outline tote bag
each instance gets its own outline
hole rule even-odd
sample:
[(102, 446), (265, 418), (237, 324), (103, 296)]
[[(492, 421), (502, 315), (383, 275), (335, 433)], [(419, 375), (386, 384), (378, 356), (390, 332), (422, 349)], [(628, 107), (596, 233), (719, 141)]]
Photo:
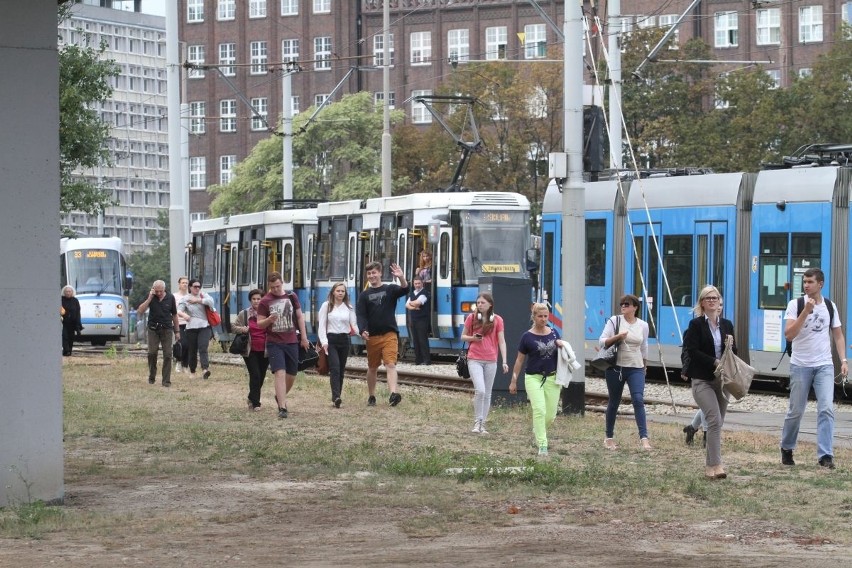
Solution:
[(729, 335), (726, 338), (725, 349), (720, 360), (720, 362), (714, 373), (717, 378), (721, 378), (723, 390), (738, 400), (742, 399), (748, 392), (754, 375), (757, 371), (737, 356), (732, 350), (733, 336)]

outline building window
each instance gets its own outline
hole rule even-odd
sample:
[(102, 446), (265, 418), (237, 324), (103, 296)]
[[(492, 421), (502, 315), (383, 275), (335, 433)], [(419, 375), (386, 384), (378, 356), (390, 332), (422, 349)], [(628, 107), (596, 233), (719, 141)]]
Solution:
[(202, 101), (190, 102), (190, 133), (195, 134), (204, 134), (206, 131), (205, 119), (206, 109), (206, 102)]
[(204, 18), (204, 0), (187, 0), (187, 22), (192, 23), (203, 22)]
[[(384, 91), (374, 93), (374, 102), (377, 108), (383, 106), (384, 100)], [(389, 109), (393, 110), (395, 107), (395, 92), (390, 90), (389, 95)]]
[(852, 2), (846, 2), (841, 5), (841, 18), (842, 22), (848, 25), (852, 24)]
[(823, 8), (820, 4), (819, 6), (807, 6), (799, 8), (799, 42), (804, 43), (823, 42)]
[(281, 16), (289, 16), (298, 15), (298, 0), (281, 0)]
[(235, 6), (235, 0), (218, 0), (217, 15), (217, 20), (223, 21), (226, 20), (234, 20), (235, 18), (236, 7)]
[(208, 213), (204, 212), (192, 212), (191, 215), (191, 222), (200, 221), (204, 220), (208, 218)]
[(331, 70), (331, 64), (330, 60), (332, 47), (331, 38), (327, 36), (325, 37), (318, 37), (314, 38), (314, 65), (316, 70)]
[[(373, 39), (374, 60), (373, 64), (376, 66), (384, 66), (384, 34), (377, 34)], [(388, 48), (389, 56), (389, 65), (393, 66), (395, 62), (394, 55), (394, 38), (393, 34), (389, 34)]]
[(267, 41), (254, 41), (250, 43), (250, 61), (251, 65), (250, 70), (250, 74), (262, 74), (266, 73), (267, 53)]
[[(678, 17), (677, 14), (658, 15), (658, 24), (660, 28), (666, 29), (673, 27)], [(679, 49), (679, 29), (675, 29), (674, 33), (669, 40), (668, 49)]]
[(237, 120), (236, 107), (237, 109), (236, 99), (226, 99), (220, 101), (220, 132), (236, 132), (236, 124)]
[(268, 100), (265, 96), (260, 98), (251, 98), (251, 104), (254, 111), (251, 121), (251, 130), (257, 131), (260, 130), (266, 130), (267, 128), (265, 121), (268, 115)]
[(331, 12), (331, 0), (313, 0), (313, 13), (318, 14)]
[(798, 76), (802, 79), (807, 78), (812, 76), (812, 68), (800, 68), (798, 71)]
[(421, 96), (428, 96), (432, 94), (432, 90), (416, 90), (412, 92), (412, 100), (411, 119), (414, 124), (426, 124), (432, 122), (432, 116), (423, 103), (415, 101), (414, 98)]
[(772, 82), (771, 89), (777, 89), (781, 87), (781, 71), (776, 69), (774, 70), (767, 70), (766, 72)]
[(410, 36), (411, 48), (411, 65), (431, 65), (431, 32), (425, 32), (412, 32)]
[(652, 15), (637, 15), (635, 22), (637, 28), (642, 29), (646, 29), (651, 28), (656, 26), (656, 17)]
[(286, 39), (282, 41), (282, 46), (281, 57), (283, 62), (296, 62), (299, 58), (299, 39)]
[(233, 168), (236, 164), (236, 155), (224, 155), (220, 157), (220, 174), (219, 185), (227, 185), (233, 178)]
[(469, 30), (467, 29), (448, 30), (448, 52), (450, 61), (465, 61), (469, 60)]
[(488, 27), (485, 34), (486, 42), (486, 51), (485, 56), (486, 60), (497, 60), (506, 59), (507, 55), (507, 26), (498, 26), (496, 27)]
[(315, 97), (314, 107), (318, 107), (321, 105), (329, 98), (329, 94), (318, 94)]
[(543, 88), (539, 86), (536, 86), (527, 102), (527, 108), (530, 118), (537, 119), (543, 119), (547, 118), (548, 112), (548, 102), (547, 95)]
[[(205, 61), (205, 45), (188, 45), (187, 60), (191, 65), (204, 65)], [(188, 73), (188, 78), (193, 79), (205, 77), (205, 71), (202, 69), (190, 69)]]
[(781, 32), (780, 21), (780, 9), (776, 8), (762, 9), (756, 10), (756, 31), (757, 35), (756, 40), (757, 45), (779, 45)]
[(534, 24), (524, 26), (524, 39), (525, 59), (538, 59), (546, 57), (546, 50), (547, 46), (546, 39), (546, 28), (545, 24)]
[(267, 16), (267, 0), (249, 0), (249, 18), (263, 18)]
[(191, 157), (189, 166), (190, 168), (190, 190), (202, 190), (206, 189), (206, 157)]
[(300, 112), (300, 97), (298, 96), (292, 96), (291, 99), (291, 111), (293, 116), (294, 116)]
[(718, 48), (738, 47), (738, 13), (734, 11), (718, 12), (714, 16), (715, 24), (715, 47)]
[(228, 76), (235, 76), (236, 50), (235, 43), (223, 43), (219, 45), (219, 62), (221, 74)]

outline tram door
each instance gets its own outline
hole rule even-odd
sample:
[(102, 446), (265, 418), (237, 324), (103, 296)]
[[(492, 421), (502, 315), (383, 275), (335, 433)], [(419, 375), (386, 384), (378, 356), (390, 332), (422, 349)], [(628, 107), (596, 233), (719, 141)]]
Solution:
[[(687, 305), (693, 307), (700, 291), (706, 284), (713, 284), (719, 291), (724, 299), (726, 292), (725, 255), (725, 245), (727, 230), (727, 223), (723, 221), (696, 222), (695, 278), (693, 292)], [(733, 297), (728, 305), (733, 306)]]
[(462, 322), (457, 326), (453, 319), (456, 310), (453, 308), (455, 300), (452, 296), (453, 254), (454, 248), (452, 240), (452, 227), (440, 227), (438, 239), (437, 253), (433, 258), (432, 276), (434, 285), (434, 302), (437, 313), (438, 328), (433, 328), (432, 333), (434, 337), (440, 337), (453, 338), (457, 337), (455, 329), (461, 326)]
[(231, 245), (225, 242), (217, 244), (216, 250), (217, 258), (216, 264), (217, 272), (214, 283), (216, 289), (219, 295), (219, 304), (217, 308), (220, 313), (223, 331), (230, 332), (230, 319), (229, 294)]
[(287, 238), (281, 239), (281, 273), (285, 291), (286, 290), (294, 291), (294, 264), (295, 260), (294, 255), (294, 239), (291, 237)]
[[(632, 268), (627, 271), (628, 290), (639, 298), (642, 304), (638, 317), (648, 322), (650, 330), (649, 337), (655, 339), (658, 335), (656, 327), (653, 322), (659, 322), (660, 304), (659, 297), (661, 274), (658, 254), (654, 243), (651, 229), (652, 225), (645, 223), (638, 223), (633, 225), (633, 248), (628, 252), (635, 260), (628, 265)], [(653, 223), (653, 231), (659, 242), (661, 231), (660, 223)], [(643, 298), (643, 276), (647, 293), (647, 298)], [(619, 307), (614, 305), (614, 313), (619, 313)], [(616, 299), (622, 294), (615, 292)]]

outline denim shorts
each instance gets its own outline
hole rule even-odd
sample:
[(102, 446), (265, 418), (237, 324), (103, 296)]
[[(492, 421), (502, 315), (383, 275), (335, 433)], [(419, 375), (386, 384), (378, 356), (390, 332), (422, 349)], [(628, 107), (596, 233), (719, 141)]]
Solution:
[(267, 343), (266, 347), (271, 369), (273, 373), (283, 369), (287, 375), (296, 375), (298, 372), (298, 363), (299, 345), (295, 344)]

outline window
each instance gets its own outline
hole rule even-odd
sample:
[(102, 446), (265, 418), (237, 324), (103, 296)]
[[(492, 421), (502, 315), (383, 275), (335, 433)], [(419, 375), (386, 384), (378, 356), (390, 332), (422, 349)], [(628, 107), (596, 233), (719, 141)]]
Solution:
[(205, 212), (192, 212), (191, 215), (191, 222), (199, 221), (204, 220), (208, 218), (208, 214)]
[(799, 42), (804, 43), (823, 42), (823, 7), (819, 5), (817, 6), (807, 6), (799, 8)]
[(841, 5), (841, 18), (842, 22), (848, 25), (852, 24), (852, 2), (846, 2)]
[(635, 24), (637, 28), (641, 29), (645, 29), (652, 28), (656, 26), (656, 17), (652, 15), (637, 15), (635, 18)]
[(412, 32), (410, 36), (411, 48), (411, 65), (431, 65), (431, 33), (427, 31), (425, 32)]
[[(374, 93), (374, 100), (376, 107), (381, 107), (384, 102), (384, 91)], [(389, 91), (389, 109), (393, 110), (395, 107), (395, 91)]]
[(602, 219), (598, 220), (588, 220), (585, 222), (586, 228), (586, 253), (587, 265), (585, 285), (590, 286), (604, 286), (606, 273), (606, 221)]
[(534, 24), (524, 26), (524, 41), (525, 59), (537, 59), (546, 57), (546, 29), (545, 24)]
[(452, 61), (465, 61), (469, 60), (469, 30), (467, 29), (448, 30), (448, 47), (449, 59)]
[(294, 116), (300, 112), (300, 97), (298, 96), (293, 96), (291, 97), (291, 101), (292, 115)]
[[(673, 26), (677, 20), (678, 16), (677, 14), (668, 14), (658, 16), (659, 27), (667, 29)], [(676, 29), (670, 39), (668, 45), (668, 49), (679, 49), (679, 29)]]
[(235, 6), (235, 0), (218, 0), (217, 15), (217, 20), (223, 21), (224, 20), (234, 20), (235, 18), (236, 7)]
[(250, 43), (250, 61), (251, 65), (250, 70), (250, 74), (262, 74), (266, 73), (267, 53), (267, 41), (254, 41)]
[(281, 0), (281, 16), (287, 16), (298, 15), (298, 0)]
[(798, 74), (799, 78), (806, 78), (812, 76), (812, 68), (801, 68), (798, 70)]
[(313, 13), (317, 14), (324, 13), (331, 13), (331, 0), (313, 0)]
[[(803, 274), (807, 269), (821, 266), (821, 234), (795, 233), (762, 233), (760, 239), (758, 308), (784, 310), (790, 297), (797, 297), (803, 294), (802, 284)], [(792, 285), (789, 292), (786, 287), (788, 281)], [(792, 250), (792, 256), (788, 253)]]
[(775, 8), (763, 9), (756, 10), (756, 30), (757, 34), (756, 41), (757, 45), (776, 45), (780, 44), (780, 9)]
[[(205, 45), (188, 45), (187, 60), (191, 65), (203, 65), (205, 62)], [(206, 72), (202, 69), (191, 69), (188, 73), (188, 78), (192, 79), (199, 78), (203, 78)]]
[(781, 87), (781, 71), (776, 69), (777, 70), (767, 70), (766, 72), (773, 84), (772, 83), (771, 89), (777, 89)]
[(432, 122), (432, 116), (423, 103), (417, 102), (413, 99), (420, 96), (428, 96), (432, 94), (431, 90), (416, 90), (412, 92), (412, 107), (411, 114), (412, 122), (416, 124), (424, 124)]
[(205, 121), (206, 107), (206, 103), (203, 101), (190, 102), (190, 133), (195, 134), (204, 134), (206, 131)]
[(236, 124), (237, 120), (236, 109), (236, 99), (226, 99), (220, 101), (220, 132), (236, 132), (237, 129)]
[(265, 120), (268, 115), (268, 100), (265, 96), (260, 98), (251, 98), (251, 104), (254, 111), (251, 121), (251, 130), (257, 131), (260, 130), (265, 130), (267, 127)]
[(318, 95), (315, 95), (314, 107), (318, 107), (324, 103), (329, 97), (329, 95), (327, 94), (317, 94)]
[(267, 16), (267, 0), (249, 0), (249, 18), (263, 18)]
[(717, 12), (715, 15), (715, 47), (719, 48), (738, 47), (738, 14), (734, 11), (727, 12)]
[(206, 189), (206, 157), (191, 157), (189, 166), (190, 168), (190, 189), (195, 190), (202, 190)]
[(220, 176), (219, 185), (227, 185), (233, 178), (233, 168), (236, 164), (236, 155), (224, 155), (220, 157)]
[[(376, 66), (384, 66), (384, 34), (377, 34), (373, 39), (374, 62), (372, 63)], [(389, 65), (393, 66), (395, 62), (394, 55), (394, 38), (393, 34), (388, 34), (389, 38), (388, 44), (389, 60)]]
[(547, 95), (543, 88), (539, 86), (534, 86), (532, 95), (527, 102), (527, 108), (530, 118), (537, 119), (543, 119), (547, 118), (548, 111), (547, 104)]
[(326, 36), (324, 37), (318, 37), (314, 38), (314, 66), (316, 70), (331, 70), (331, 64), (330, 60), (332, 47), (331, 37)]
[(230, 76), (235, 76), (236, 50), (234, 43), (223, 43), (219, 45), (219, 63), (222, 67), (220, 69), (223, 75)]
[(187, 22), (192, 23), (203, 22), (204, 18), (204, 0), (187, 0)]
[(693, 268), (693, 235), (665, 235), (663, 243), (663, 264), (668, 280), (672, 298), (667, 294), (663, 294), (663, 305), (672, 305), (671, 300), (673, 298), (676, 306), (687, 306), (691, 304)]
[(493, 60), (506, 59), (507, 55), (507, 26), (499, 26), (497, 27), (487, 27), (485, 35), (486, 41), (486, 51), (485, 56), (486, 60)]
[(286, 39), (282, 41), (282, 46), (281, 57), (283, 62), (294, 62), (299, 60), (299, 39)]

